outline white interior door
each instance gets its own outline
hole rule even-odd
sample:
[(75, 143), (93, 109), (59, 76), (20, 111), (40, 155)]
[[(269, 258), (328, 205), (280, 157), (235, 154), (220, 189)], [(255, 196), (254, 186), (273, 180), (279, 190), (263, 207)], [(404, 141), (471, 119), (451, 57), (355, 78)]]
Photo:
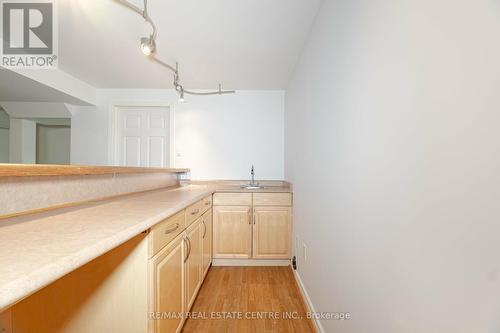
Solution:
[(118, 107), (116, 111), (116, 132), (117, 157), (119, 165), (134, 167), (169, 167), (170, 147), (170, 109), (167, 107)]

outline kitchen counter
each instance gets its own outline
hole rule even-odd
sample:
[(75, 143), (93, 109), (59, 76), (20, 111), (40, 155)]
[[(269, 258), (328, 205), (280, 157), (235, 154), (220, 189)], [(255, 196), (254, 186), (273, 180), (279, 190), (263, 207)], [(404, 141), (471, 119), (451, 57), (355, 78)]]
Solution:
[(292, 192), (292, 188), (290, 184), (286, 182), (280, 181), (258, 181), (257, 183), (265, 187), (262, 189), (254, 189), (250, 190), (241, 188), (241, 186), (250, 183), (247, 181), (239, 181), (197, 181), (193, 182), (193, 184), (209, 186), (217, 192), (228, 193), (288, 193)]
[(240, 186), (226, 185), (212, 185), (210, 186), (215, 192), (224, 193), (287, 193), (291, 192), (290, 188), (285, 186), (280, 186), (266, 187), (262, 189), (255, 189), (249, 190), (240, 188)]
[(215, 192), (290, 192), (290, 186), (283, 184), (276, 186), (269, 186), (262, 190), (251, 191), (240, 189), (238, 184), (215, 182), (202, 185), (192, 185), (181, 187), (168, 188), (123, 196), (118, 198), (99, 201), (51, 211), (0, 220), (0, 312), (44, 287), (147, 230), (156, 224), (201, 199)]

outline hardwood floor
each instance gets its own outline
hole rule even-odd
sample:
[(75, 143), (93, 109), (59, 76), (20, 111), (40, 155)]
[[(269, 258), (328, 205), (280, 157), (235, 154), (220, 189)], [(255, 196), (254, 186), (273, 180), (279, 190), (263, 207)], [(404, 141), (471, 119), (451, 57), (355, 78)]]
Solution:
[(306, 333), (315, 332), (312, 322), (305, 317), (306, 310), (290, 267), (212, 267), (209, 272), (197, 298), (191, 310), (192, 317), (187, 320), (183, 330), (184, 333), (196, 332), (231, 333), (289, 332)]

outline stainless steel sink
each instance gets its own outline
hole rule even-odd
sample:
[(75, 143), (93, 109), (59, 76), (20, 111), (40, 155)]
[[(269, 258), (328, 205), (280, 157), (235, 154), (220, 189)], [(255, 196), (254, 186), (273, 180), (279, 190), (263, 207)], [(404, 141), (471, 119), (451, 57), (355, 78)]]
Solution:
[(261, 186), (257, 184), (246, 184), (248, 185), (243, 185), (242, 184), (241, 189), (252, 190), (264, 189), (266, 187), (262, 186)]

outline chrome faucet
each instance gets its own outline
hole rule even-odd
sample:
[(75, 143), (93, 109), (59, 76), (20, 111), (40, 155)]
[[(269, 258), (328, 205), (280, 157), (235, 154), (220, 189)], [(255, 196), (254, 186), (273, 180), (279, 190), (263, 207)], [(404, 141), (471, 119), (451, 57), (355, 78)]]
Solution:
[(255, 169), (253, 164), (251, 167), (251, 180), (249, 184), (243, 185), (240, 187), (243, 189), (251, 190), (262, 189), (265, 187), (261, 186), (260, 186), (258, 182), (256, 184), (255, 179)]

